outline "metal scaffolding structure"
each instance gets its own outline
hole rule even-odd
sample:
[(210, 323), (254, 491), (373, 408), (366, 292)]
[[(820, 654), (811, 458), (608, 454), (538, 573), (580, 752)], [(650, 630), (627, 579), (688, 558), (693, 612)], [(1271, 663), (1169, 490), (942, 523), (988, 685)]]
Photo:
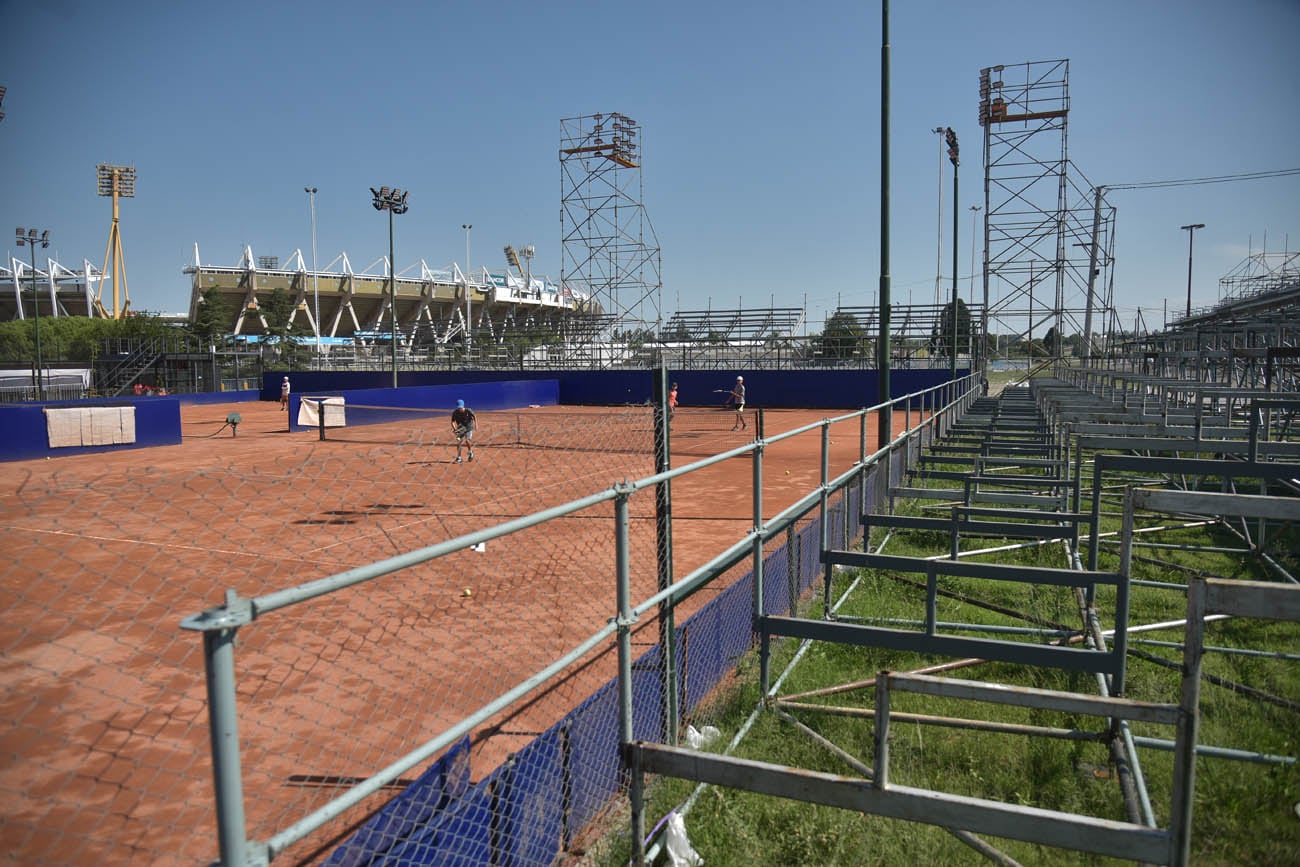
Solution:
[(617, 112), (562, 119), (559, 154), (561, 174), (561, 229), (562, 249), (561, 282), (565, 289), (593, 298), (597, 310), (606, 314), (623, 329), (657, 329), (661, 319), (661, 255), (658, 241), (644, 204), (640, 124), (626, 116)]
[[(1068, 159), (1069, 60), (1055, 60), (986, 67), (979, 75), (979, 121), (984, 133), (984, 303), (991, 332), (1023, 339), (1042, 339), (1050, 329), (1059, 337), (1093, 331), (1093, 314), (1113, 307), (1109, 272), (1113, 257), (1114, 209), (1106, 203), (1103, 188), (1093, 186)], [(1048, 348), (1050, 354), (1060, 356), (1062, 341)]]
[(1220, 281), (1221, 298), (1215, 305), (1181, 316), (1160, 331), (1130, 333), (1119, 340), (1107, 363), (1108, 368), (1164, 378), (1175, 377), (1203, 385), (1255, 389), (1268, 393), (1300, 391), (1300, 253), (1252, 254)]

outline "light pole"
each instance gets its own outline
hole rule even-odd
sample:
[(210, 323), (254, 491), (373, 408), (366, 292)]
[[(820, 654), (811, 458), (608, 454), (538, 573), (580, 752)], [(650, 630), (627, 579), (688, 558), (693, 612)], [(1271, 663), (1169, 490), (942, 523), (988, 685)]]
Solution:
[(1192, 263), (1194, 230), (1205, 228), (1205, 224), (1199, 223), (1181, 226), (1180, 229), (1189, 231), (1189, 237), (1188, 274), (1187, 289), (1186, 317), (1190, 318), (1191, 304)]
[(944, 138), (947, 128), (940, 126), (931, 130), (940, 136), (938, 199), (937, 259), (935, 294), (935, 305), (941, 304), (943, 271), (942, 265), (943, 223), (943, 170), (942, 165), (944, 154)]
[(470, 354), (472, 348), (470, 284), (469, 276), (470, 244), (470, 233), (472, 229), (472, 224), (465, 223), (462, 227), (466, 234), (466, 254), (464, 275), (465, 279), (465, 341), (466, 363), (468, 363)]
[[(973, 282), (975, 274), (976, 227), (978, 212), (982, 210), (982, 206), (974, 205), (969, 207), (972, 213), (972, 219), (970, 269), (969, 285), (968, 289), (970, 298), (970, 309), (974, 308), (974, 289)], [(973, 373), (974, 358), (973, 341), (973, 328), (968, 343)], [(982, 356), (987, 352), (987, 347), (982, 345), (981, 351)]]
[(317, 257), (315, 199), (317, 187), (304, 187), (304, 191), (309, 195), (309, 200), (311, 220), (312, 242), (312, 262), (313, 278), (314, 314), (317, 360), (319, 364), (321, 352), (321, 337), (319, 299), (317, 280)]
[(407, 198), (410, 192), (385, 186), (378, 189), (370, 188), (373, 195), (373, 205), (376, 210), (388, 211), (389, 219), (389, 297), (391, 322), (390, 339), (392, 378), (393, 389), (398, 387), (397, 354), (397, 313), (395, 301), (395, 268), (393, 246), (393, 215), (405, 213), (408, 209)]
[(950, 380), (956, 380), (958, 341), (958, 228), (959, 212), (958, 183), (959, 145), (957, 135), (953, 129), (947, 128), (944, 135), (947, 146), (947, 153), (953, 168), (954, 181), (953, 186), (953, 255), (951, 301), (952, 306), (950, 356)]
[(39, 311), (39, 291), (37, 285), (37, 275), (35, 263), (35, 249), (38, 243), (43, 249), (49, 246), (48, 230), (39, 231), (33, 227), (25, 231), (19, 226), (16, 230), (16, 242), (19, 247), (27, 245), (31, 248), (31, 267), (35, 331), (35, 353), (36, 369), (35, 376), (38, 401), (44, 401), (43, 376), (43, 363), (41, 353), (40, 320)]

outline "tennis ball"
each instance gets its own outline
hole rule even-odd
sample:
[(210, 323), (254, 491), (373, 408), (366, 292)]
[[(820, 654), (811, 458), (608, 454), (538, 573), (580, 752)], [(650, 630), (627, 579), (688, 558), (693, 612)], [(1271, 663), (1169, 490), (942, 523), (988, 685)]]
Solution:
[(470, 597), (474, 594), (471, 588), (465, 587), (461, 594), (465, 597)]

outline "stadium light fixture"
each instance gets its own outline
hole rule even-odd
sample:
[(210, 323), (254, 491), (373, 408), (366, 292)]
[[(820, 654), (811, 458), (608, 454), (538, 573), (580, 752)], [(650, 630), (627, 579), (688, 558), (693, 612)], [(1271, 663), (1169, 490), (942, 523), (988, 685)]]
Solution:
[(391, 323), (390, 344), (393, 388), (398, 388), (397, 355), (397, 312), (395, 298), (395, 270), (393, 236), (393, 215), (406, 213), (408, 209), (407, 198), (410, 192), (384, 186), (379, 189), (369, 188), (373, 196), (373, 205), (376, 210), (387, 211), (389, 216), (389, 295)]
[(44, 402), (45, 398), (43, 382), (44, 375), (41, 344), (39, 306), (39, 291), (37, 285), (37, 276), (35, 260), (35, 249), (38, 244), (43, 248), (49, 248), (49, 230), (38, 231), (34, 228), (25, 229), (19, 226), (16, 230), (16, 242), (19, 247), (26, 245), (31, 248), (31, 271), (35, 332), (35, 377), (38, 401)]

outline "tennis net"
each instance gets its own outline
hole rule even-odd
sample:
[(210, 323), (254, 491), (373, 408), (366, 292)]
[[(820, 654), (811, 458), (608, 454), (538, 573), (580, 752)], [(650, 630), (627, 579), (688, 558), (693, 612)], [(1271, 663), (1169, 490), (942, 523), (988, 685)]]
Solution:
[[(490, 447), (513, 447), (611, 453), (654, 454), (654, 421), (652, 408), (645, 406), (611, 408), (607, 407), (527, 408), (507, 410), (476, 411), (475, 444)], [(450, 419), (452, 410), (443, 408), (415, 408), (356, 404), (305, 396), (302, 403), (312, 402), (312, 423), (300, 418), (302, 424), (313, 424), (317, 405), (324, 409), (324, 440), (361, 443), (385, 443), (419, 446), (455, 445), (456, 439)]]

